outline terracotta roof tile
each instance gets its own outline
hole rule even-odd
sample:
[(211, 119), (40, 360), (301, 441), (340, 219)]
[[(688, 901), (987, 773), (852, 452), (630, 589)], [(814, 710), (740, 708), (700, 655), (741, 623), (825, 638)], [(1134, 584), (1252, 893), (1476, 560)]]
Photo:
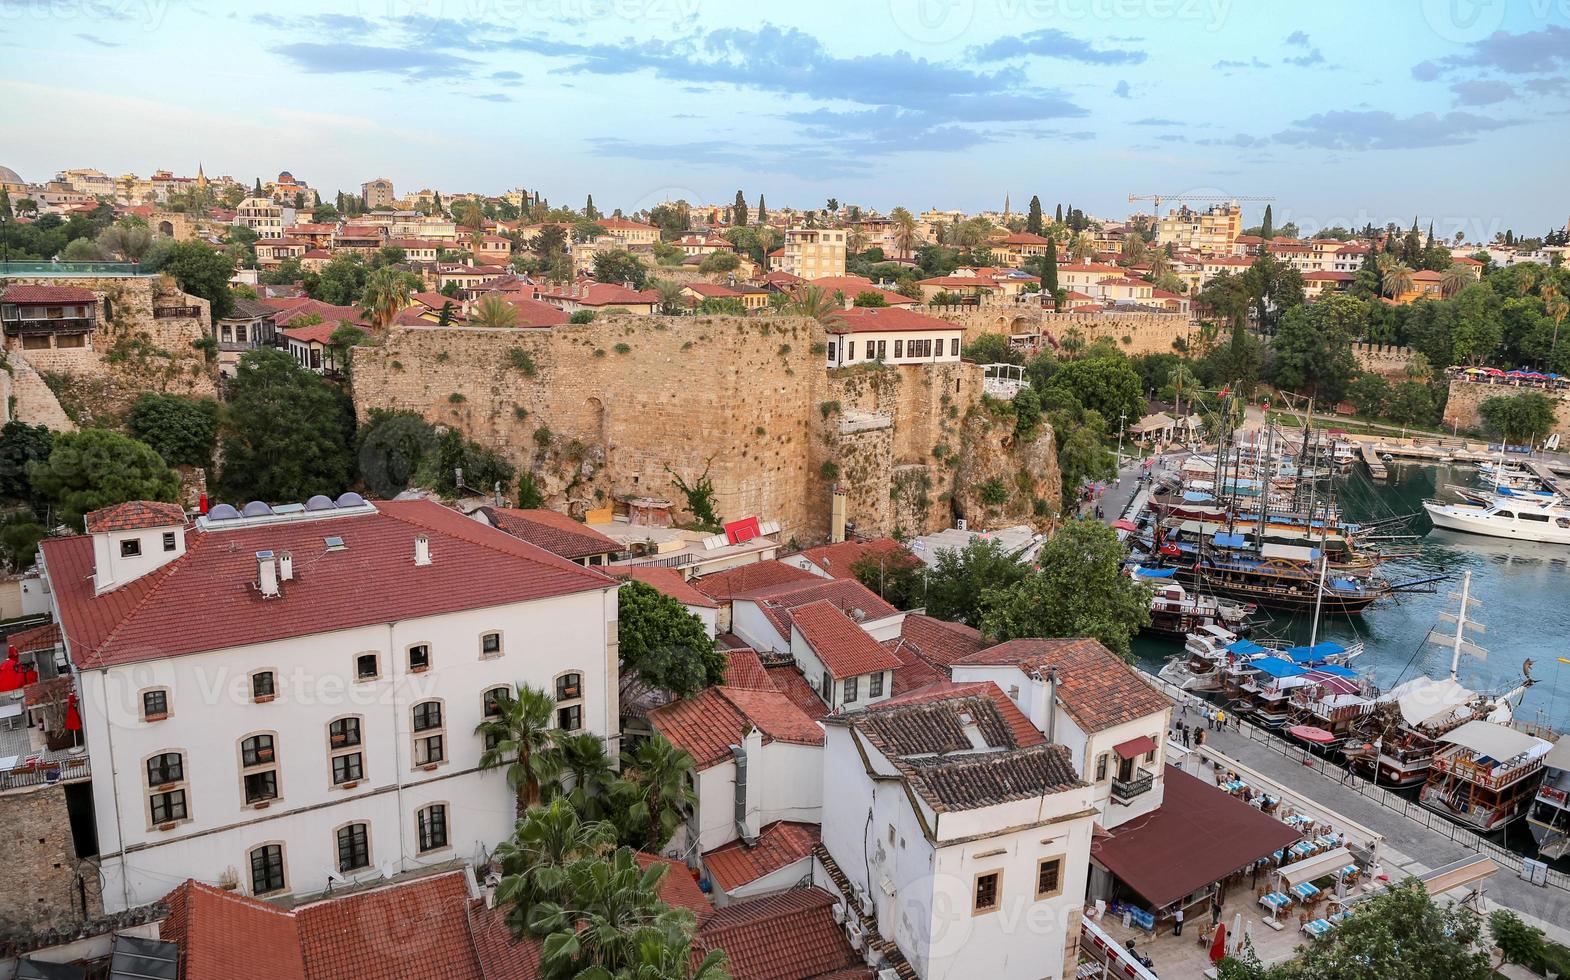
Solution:
[(908, 645), (913, 646), (922, 658), (933, 665), (946, 668), (962, 658), (978, 652), (988, 645), (980, 631), (964, 624), (945, 621), (925, 614), (912, 613), (906, 615), (901, 626), (901, 637)]
[(666, 866), (666, 873), (660, 883), (659, 890), (660, 898), (668, 905), (674, 908), (684, 908), (692, 912), (700, 923), (713, 913), (714, 909), (698, 884), (691, 870), (683, 862), (666, 857), (639, 852), (635, 856), (637, 863), (645, 869), (658, 863)]
[(775, 667), (766, 667), (766, 672), (775, 689), (785, 696), (808, 716), (816, 720), (826, 716), (829, 712), (828, 707), (796, 667), (792, 665)]
[[(467, 908), (471, 899), (463, 870), (338, 897), (296, 908), (292, 914), (298, 923), (307, 974), (312, 980), (353, 977), (357, 980), (484, 980), (467, 927)], [(240, 949), (250, 944), (233, 943)]]
[(947, 673), (924, 660), (904, 638), (894, 638), (881, 644), (900, 660), (901, 665), (895, 669), (891, 691), (892, 695), (896, 696), (925, 687), (932, 684), (948, 680)]
[(543, 950), (541, 941), (532, 937), (516, 938), (506, 922), (506, 910), (501, 907), (487, 908), (483, 901), (474, 901), (468, 904), (466, 911), (467, 928), (484, 980), (541, 980), (543, 975), (540, 965)]
[(90, 533), (98, 533), (184, 525), (186, 521), (184, 510), (177, 504), (152, 501), (135, 500), (92, 511), (85, 515), (86, 530)]
[(771, 622), (783, 640), (789, 641), (791, 627), (790, 610), (825, 599), (857, 621), (874, 620), (896, 615), (899, 611), (854, 579), (826, 580), (810, 573), (804, 573), (810, 580), (783, 583), (732, 595), (732, 601), (753, 601)]
[(628, 568), (616, 567), (607, 570), (614, 576), (628, 578), (645, 583), (685, 605), (706, 608), (716, 608), (718, 604), (685, 579), (673, 568), (637, 566)]
[(954, 666), (1016, 666), (1029, 673), (1040, 673), (1055, 667), (1058, 675), (1058, 696), (1081, 730), (1092, 733), (1168, 709), (1173, 702), (1141, 677), (1133, 668), (1093, 638), (1071, 639), (1018, 639), (999, 644), (957, 661)]
[(720, 603), (728, 603), (735, 594), (788, 582), (800, 583), (819, 579), (814, 573), (774, 560), (746, 564), (722, 571), (702, 576), (692, 582), (694, 588)]
[[(830, 322), (826, 328), (829, 333), (840, 334), (848, 333), (930, 331), (954, 331), (961, 328), (957, 324), (897, 306), (879, 308), (857, 307), (838, 313), (836, 320)], [(983, 285), (991, 288), (991, 284), (978, 281), (978, 285)]]
[(727, 968), (734, 980), (803, 980), (827, 976), (843, 969), (860, 968), (864, 962), (850, 945), (843, 928), (833, 920), (832, 909), (839, 899), (818, 887), (792, 889), (781, 894), (734, 904), (719, 910), (701, 926), (693, 942), (695, 961), (712, 949), (722, 949), (728, 956)]
[(527, 509), (486, 507), (479, 508), (478, 512), (489, 517), (491, 524), (504, 532), (569, 560), (619, 552), (621, 548), (619, 543), (564, 514), (546, 509)]
[(834, 578), (855, 578), (850, 567), (864, 557), (897, 556), (915, 561), (921, 560), (894, 538), (878, 538), (864, 542), (849, 540), (833, 544), (806, 549), (800, 553), (800, 557), (805, 558)]
[(820, 838), (819, 825), (778, 820), (760, 829), (755, 845), (749, 847), (739, 839), (704, 853), (703, 863), (711, 878), (723, 889), (728, 892), (808, 857)]
[[(93, 544), (90, 535), (49, 539), (43, 543), (44, 562), (57, 603), (72, 662), (80, 669), (110, 666), (464, 610), (478, 609), (614, 586), (614, 581), (434, 503), (425, 501), (379, 501), (376, 514), (301, 520), (247, 528), (189, 533), (184, 556), (95, 598)], [(257, 551), (272, 549), (310, 557), (295, 564), (295, 581), (282, 583), (282, 596), (265, 600), (254, 590)], [(415, 566), (412, 541), (422, 533), (429, 539), (433, 563)], [(347, 547), (341, 552), (324, 552), (325, 535), (342, 536)], [(483, 577), (472, 573), (477, 566), (488, 569)]]
[(653, 728), (693, 757), (697, 769), (705, 769), (731, 758), (730, 746), (741, 742), (745, 725), (750, 724), (761, 732), (766, 743), (775, 740), (810, 745), (822, 745), (824, 735), (816, 722), (785, 696), (775, 691), (751, 690), (740, 688), (714, 687), (650, 711), (647, 718)]
[(53, 649), (61, 644), (61, 633), (58, 623), (48, 623), (43, 625), (12, 633), (8, 638), (7, 645), (14, 648), (20, 653), (25, 653)]
[(876, 641), (832, 603), (826, 600), (819, 600), (793, 609), (790, 614), (793, 625), (831, 674), (837, 679), (894, 669), (901, 665), (900, 660)]
[(182, 980), (307, 980), (298, 925), (293, 916), (271, 904), (187, 879), (161, 900), (171, 913), (160, 925), (160, 937), (180, 946)]
[(775, 691), (775, 687), (771, 681), (758, 654), (750, 648), (731, 648), (724, 651), (727, 660), (727, 664), (723, 686), (756, 690)]
[(0, 300), (7, 303), (30, 304), (55, 303), (90, 303), (96, 301), (96, 295), (92, 290), (80, 287), (18, 284), (7, 287), (0, 296)]

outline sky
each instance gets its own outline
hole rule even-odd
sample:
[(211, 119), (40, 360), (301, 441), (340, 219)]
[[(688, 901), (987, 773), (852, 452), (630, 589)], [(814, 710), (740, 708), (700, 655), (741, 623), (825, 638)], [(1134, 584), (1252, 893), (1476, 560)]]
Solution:
[(822, 208), (828, 198), (886, 211), (891, 207), (1025, 210), (1032, 194), (1109, 219), (1153, 207), (1128, 195), (1271, 197), (1276, 226), (1412, 222), (1479, 241), (1507, 228), (1534, 235), (1564, 225), (1570, 206), (1564, 175), (1570, 148), (1570, 0), (1318, 0), (1308, 3), (1225, 0), (798, 0), (787, 5), (713, 0), (370, 0), (232, 5), (203, 0), (0, 0), (0, 132), (0, 161), (34, 182), (70, 166), (146, 174), (158, 168), (251, 180), (287, 170), (329, 196), (380, 175), (398, 189), (491, 192), (526, 186), (555, 203), (633, 211), (678, 198), (697, 203), (766, 196), (771, 207)]

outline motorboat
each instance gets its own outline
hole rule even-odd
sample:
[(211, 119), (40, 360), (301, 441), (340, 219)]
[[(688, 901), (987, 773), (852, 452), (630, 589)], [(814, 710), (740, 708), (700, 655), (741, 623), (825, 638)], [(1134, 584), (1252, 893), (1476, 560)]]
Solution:
[(1508, 492), (1508, 488), (1502, 488), (1484, 502), (1464, 500), (1457, 502), (1424, 501), (1424, 507), (1436, 527), (1473, 534), (1515, 540), (1570, 545), (1570, 509), (1560, 497), (1544, 498), (1538, 495)]

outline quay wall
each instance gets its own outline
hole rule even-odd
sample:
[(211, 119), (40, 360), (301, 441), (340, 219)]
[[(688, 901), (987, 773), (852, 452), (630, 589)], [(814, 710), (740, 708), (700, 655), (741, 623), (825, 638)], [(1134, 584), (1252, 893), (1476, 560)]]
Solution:
[(1556, 402), (1556, 425), (1550, 434), (1559, 434), (1562, 443), (1570, 439), (1570, 392), (1545, 390), (1541, 388), (1516, 386), (1511, 384), (1476, 382), (1457, 378), (1451, 380), (1443, 421), (1445, 425), (1465, 429), (1482, 429), (1483, 425), (1480, 409), (1482, 403), (1493, 397), (1515, 397), (1528, 393), (1545, 394)]

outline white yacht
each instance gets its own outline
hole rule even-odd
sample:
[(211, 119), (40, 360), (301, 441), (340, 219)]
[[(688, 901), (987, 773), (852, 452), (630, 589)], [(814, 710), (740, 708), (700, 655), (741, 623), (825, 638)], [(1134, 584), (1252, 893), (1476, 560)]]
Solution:
[(1434, 526), (1455, 531), (1516, 540), (1561, 544), (1570, 544), (1570, 509), (1560, 497), (1544, 498), (1537, 495), (1529, 495), (1501, 493), (1490, 497), (1484, 502), (1465, 501), (1455, 502), (1425, 501), (1424, 506)]

